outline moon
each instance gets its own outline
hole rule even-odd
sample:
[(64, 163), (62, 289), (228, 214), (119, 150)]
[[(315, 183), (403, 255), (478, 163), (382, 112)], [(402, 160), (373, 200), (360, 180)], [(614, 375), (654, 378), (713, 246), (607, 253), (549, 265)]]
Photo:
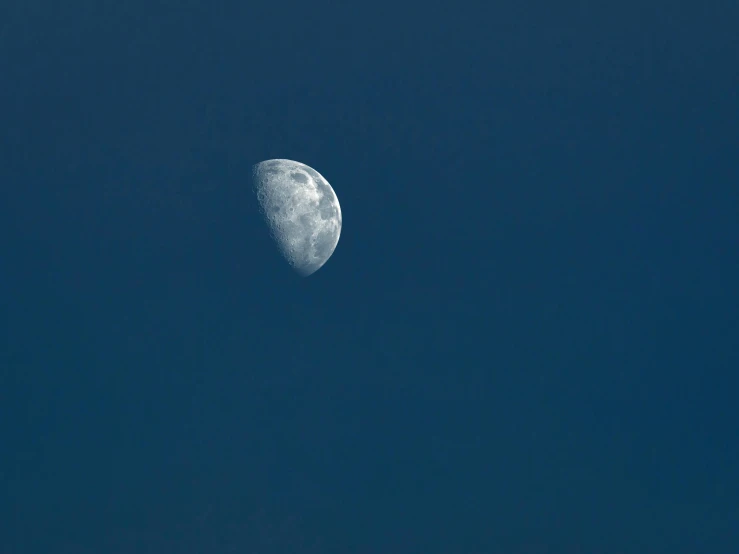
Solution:
[(260, 211), (281, 254), (293, 269), (304, 278), (311, 275), (323, 266), (333, 253), (339, 240), (342, 224), (341, 209), (336, 194), (324, 177), (315, 170), (300, 162), (284, 159), (270, 159), (254, 165), (252, 169), (252, 188), (257, 197)]

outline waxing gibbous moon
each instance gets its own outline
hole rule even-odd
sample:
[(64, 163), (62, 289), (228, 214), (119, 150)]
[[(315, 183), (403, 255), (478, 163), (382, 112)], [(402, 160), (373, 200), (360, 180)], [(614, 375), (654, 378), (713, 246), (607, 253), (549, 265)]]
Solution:
[(339, 202), (332, 188), (323, 176), (307, 165), (287, 159), (272, 159), (255, 164), (252, 169), (252, 185), (258, 201), (260, 210), (272, 236), (282, 255), (292, 268), (302, 276), (310, 275), (322, 267), (334, 252), (341, 232), (342, 216)]

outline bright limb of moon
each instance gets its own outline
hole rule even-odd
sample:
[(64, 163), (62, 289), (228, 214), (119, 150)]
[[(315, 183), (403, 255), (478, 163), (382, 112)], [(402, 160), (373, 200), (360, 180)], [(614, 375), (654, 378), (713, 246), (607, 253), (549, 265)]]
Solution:
[(270, 234), (289, 265), (302, 276), (308, 276), (323, 266), (335, 250), (341, 232), (342, 216), (338, 198), (325, 178), (312, 168), (299, 162), (285, 159), (270, 159), (254, 165), (252, 171), (252, 184), (258, 200), (260, 210), (269, 228)]

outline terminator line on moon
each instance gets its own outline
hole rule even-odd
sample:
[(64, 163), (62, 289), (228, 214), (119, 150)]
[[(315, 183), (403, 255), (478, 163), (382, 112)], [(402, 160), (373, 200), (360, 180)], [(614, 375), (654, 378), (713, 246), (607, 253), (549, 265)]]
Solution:
[(272, 159), (255, 164), (252, 169), (252, 184), (258, 200), (260, 210), (268, 226), (270, 233), (282, 255), (293, 269), (303, 276), (310, 275), (322, 267), (335, 250), (341, 232), (342, 218), (339, 202), (331, 186), (317, 171), (302, 163), (284, 159)]

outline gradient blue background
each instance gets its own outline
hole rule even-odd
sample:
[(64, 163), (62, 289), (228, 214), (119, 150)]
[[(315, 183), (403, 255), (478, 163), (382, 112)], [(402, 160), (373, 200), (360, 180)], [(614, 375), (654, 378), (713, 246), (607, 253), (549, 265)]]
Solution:
[[(489, 2), (453, 7), (451, 3), (302, 3), (107, 1), (49, 2), (6, 2), (0, 13), (0, 554), (259, 553), (590, 554), (739, 553), (739, 162), (738, 3), (715, 0), (687, 7), (675, 2)], [(275, 156), (306, 162), (330, 180), (343, 206), (344, 228), (335, 254), (319, 272), (304, 280), (291, 273), (264, 236), (245, 181), (251, 164)]]

